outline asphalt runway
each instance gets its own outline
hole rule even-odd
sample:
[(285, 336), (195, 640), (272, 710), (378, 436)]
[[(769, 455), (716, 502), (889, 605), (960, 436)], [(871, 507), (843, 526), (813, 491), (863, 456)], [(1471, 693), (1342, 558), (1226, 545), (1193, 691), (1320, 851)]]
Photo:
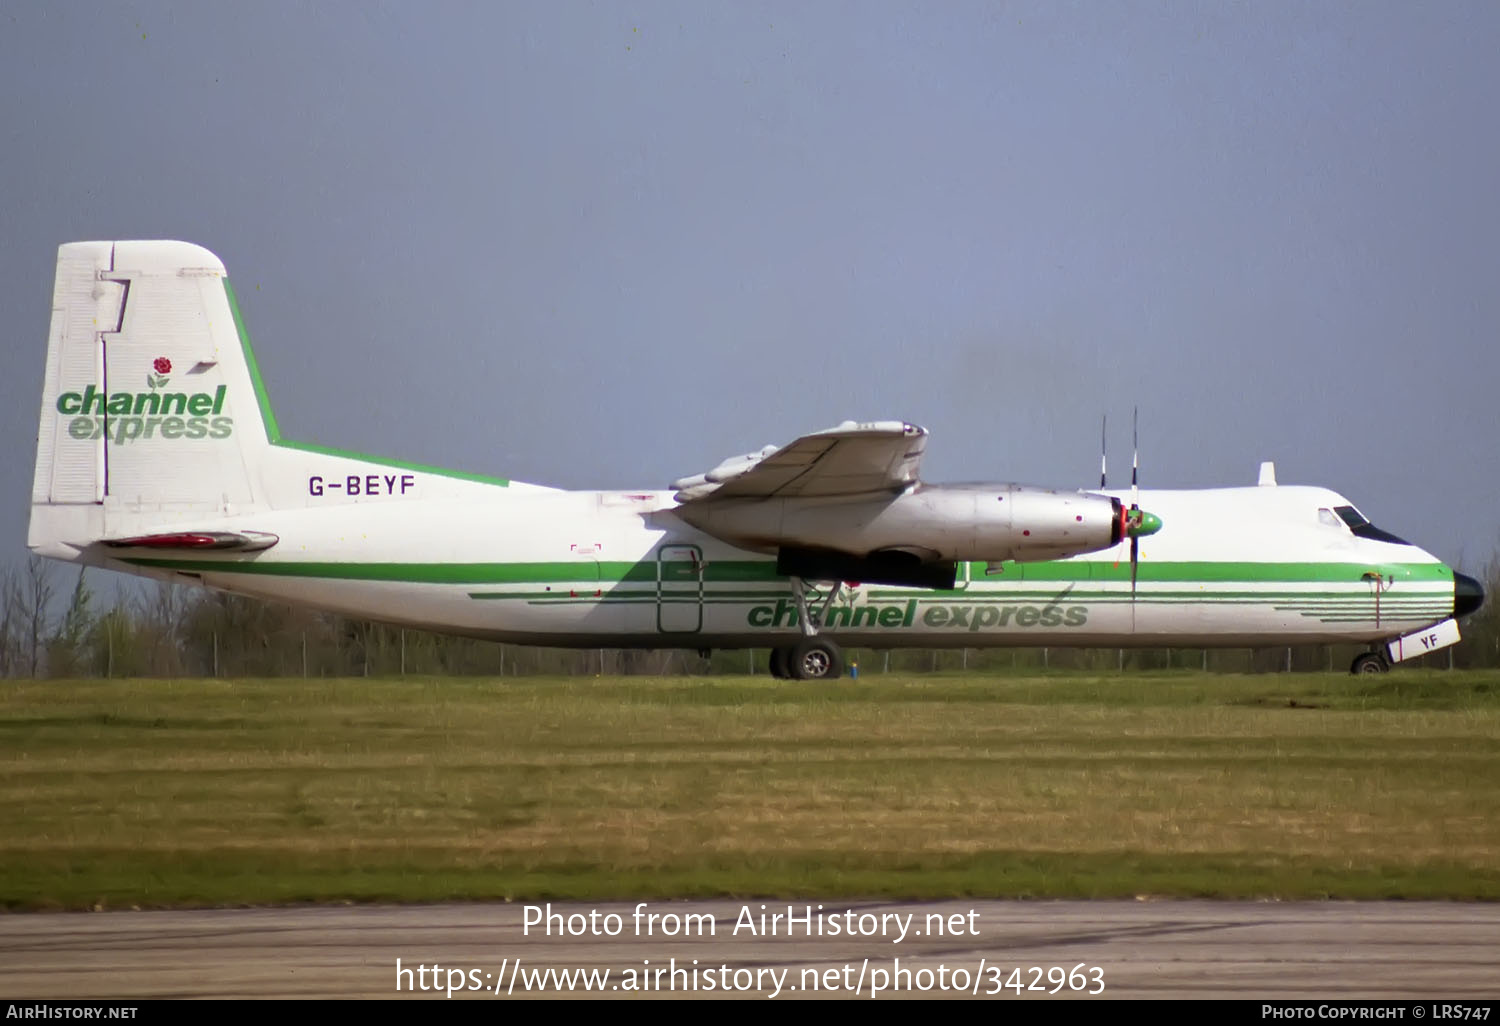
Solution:
[[(651, 901), (635, 920), (636, 903), (553, 903), (552, 937), (539, 925), (525, 931), (525, 903), (314, 907), (0, 915), (0, 998), (409, 998), (446, 1001), (449, 982), (464, 986), (458, 997), (585, 996), (581, 988), (559, 990), (555, 978), (527, 986), (535, 971), (591, 968), (611, 971), (592, 993), (623, 998), (645, 984), (651, 996), (797, 998), (870, 996), (883, 981), (878, 997), (941, 996), (1015, 1000), (1015, 986), (1064, 984), (1058, 996), (1077, 996), (1062, 974), (1078, 969), (1071, 984), (1114, 998), (1494, 998), (1500, 995), (1500, 905), (1449, 903), (1370, 903), (994, 901), (823, 903), (812, 902), (809, 924), (757, 918), (805, 912), (807, 901)], [(584, 936), (563, 936), (569, 917)]]

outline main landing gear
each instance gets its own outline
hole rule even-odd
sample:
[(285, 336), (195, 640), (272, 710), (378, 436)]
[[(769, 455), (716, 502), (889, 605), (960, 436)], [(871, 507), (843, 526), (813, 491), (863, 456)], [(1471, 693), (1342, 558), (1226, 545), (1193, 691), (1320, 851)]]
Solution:
[(791, 577), (803, 637), (797, 644), (774, 648), (771, 653), (770, 670), (773, 677), (779, 679), (812, 680), (838, 679), (843, 674), (843, 657), (841, 649), (833, 639), (820, 635), (819, 631), (827, 611), (838, 596), (843, 584), (836, 581), (816, 611), (810, 611), (805, 584), (800, 577)]
[(843, 670), (843, 657), (840, 647), (830, 639), (820, 637), (805, 638), (795, 645), (778, 647), (772, 650), (770, 666), (772, 676), (778, 679), (813, 680), (826, 680), (841, 677)]
[(1359, 654), (1353, 661), (1350, 668), (1350, 673), (1357, 675), (1386, 673), (1390, 670), (1391, 665), (1384, 652), (1378, 651), (1373, 651)]

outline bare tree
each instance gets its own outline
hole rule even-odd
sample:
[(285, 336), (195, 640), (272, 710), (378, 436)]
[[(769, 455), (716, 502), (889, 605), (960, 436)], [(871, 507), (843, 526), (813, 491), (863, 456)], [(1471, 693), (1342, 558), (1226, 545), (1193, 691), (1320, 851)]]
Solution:
[(86, 568), (80, 567), (67, 610), (61, 623), (46, 645), (49, 676), (72, 676), (89, 670), (88, 645), (95, 618), (91, 608), (93, 594), (87, 583)]
[(51, 563), (39, 556), (31, 555), (28, 560), (25, 574), (22, 582), (22, 620), (26, 634), (28, 675), (34, 678), (38, 675), (45, 641), (48, 636), (48, 610), (53, 596), (52, 567)]
[(0, 603), (4, 604), (0, 612), (0, 676), (10, 677), (19, 674), (23, 657), (22, 633), (23, 589), (20, 575), (14, 565), (6, 567), (0, 579)]
[(144, 639), (146, 672), (154, 676), (180, 676), (184, 669), (182, 646), (183, 624), (186, 603), (183, 588), (177, 584), (158, 580), (151, 591), (139, 597), (137, 601), (137, 629), (148, 635)]

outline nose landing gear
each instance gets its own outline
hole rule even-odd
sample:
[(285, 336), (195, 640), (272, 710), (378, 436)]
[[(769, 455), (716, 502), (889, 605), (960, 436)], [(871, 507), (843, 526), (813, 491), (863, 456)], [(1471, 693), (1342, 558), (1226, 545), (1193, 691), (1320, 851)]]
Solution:
[(1387, 673), (1392, 666), (1383, 652), (1372, 651), (1359, 654), (1353, 661), (1350, 668), (1350, 673), (1356, 675)]

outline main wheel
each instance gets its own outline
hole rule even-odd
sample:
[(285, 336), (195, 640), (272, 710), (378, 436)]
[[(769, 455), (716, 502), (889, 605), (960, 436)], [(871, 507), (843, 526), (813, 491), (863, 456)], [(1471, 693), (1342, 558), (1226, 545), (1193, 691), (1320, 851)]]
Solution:
[(1358, 655), (1353, 661), (1350, 668), (1350, 673), (1356, 675), (1386, 673), (1390, 668), (1389, 664), (1382, 654), (1377, 652), (1368, 652)]
[(797, 680), (827, 680), (840, 678), (843, 671), (843, 658), (839, 646), (831, 640), (819, 637), (805, 639), (793, 648), (791, 655), (791, 675)]
[(773, 678), (783, 680), (791, 678), (790, 666), (791, 648), (784, 646), (771, 648), (769, 660), (769, 672)]

